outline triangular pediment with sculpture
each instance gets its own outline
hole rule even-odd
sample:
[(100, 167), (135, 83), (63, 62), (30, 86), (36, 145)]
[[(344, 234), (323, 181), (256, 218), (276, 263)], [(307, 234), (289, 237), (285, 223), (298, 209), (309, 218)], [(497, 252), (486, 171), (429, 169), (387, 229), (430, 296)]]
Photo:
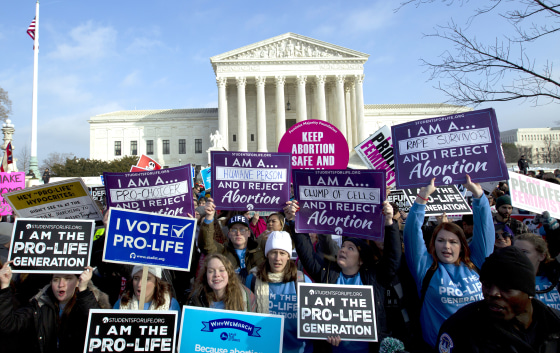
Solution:
[(291, 59), (313, 59), (336, 58), (359, 58), (366, 59), (369, 55), (326, 43), (310, 38), (290, 33), (260, 42), (223, 54), (214, 57), (212, 61), (234, 61), (238, 60), (243, 61), (247, 60), (270, 59), (274, 60)]

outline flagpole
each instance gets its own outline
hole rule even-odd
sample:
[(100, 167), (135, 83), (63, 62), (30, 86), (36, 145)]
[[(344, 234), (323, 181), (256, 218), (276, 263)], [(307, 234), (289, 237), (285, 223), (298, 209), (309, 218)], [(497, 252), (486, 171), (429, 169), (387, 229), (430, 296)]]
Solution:
[(38, 64), (39, 42), (39, 0), (37, 0), (36, 3), (35, 31), (34, 44), (34, 59), (33, 82), (32, 105), (32, 110), (31, 143), (30, 170), (32, 170), (37, 178), (40, 178), (38, 166), (37, 153), (37, 96), (38, 74)]

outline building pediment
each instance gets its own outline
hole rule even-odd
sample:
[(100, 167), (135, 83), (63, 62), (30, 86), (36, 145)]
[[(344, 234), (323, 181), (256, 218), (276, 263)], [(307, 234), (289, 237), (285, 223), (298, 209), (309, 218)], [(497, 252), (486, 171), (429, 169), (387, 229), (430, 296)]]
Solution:
[(370, 55), (324, 42), (318, 40), (293, 33), (287, 33), (282, 35), (246, 46), (226, 53), (215, 56), (210, 59), (213, 64), (222, 62), (273, 61), (291, 61), (299, 59), (303, 60), (308, 59), (318, 60), (325, 59), (361, 59), (365, 62)]

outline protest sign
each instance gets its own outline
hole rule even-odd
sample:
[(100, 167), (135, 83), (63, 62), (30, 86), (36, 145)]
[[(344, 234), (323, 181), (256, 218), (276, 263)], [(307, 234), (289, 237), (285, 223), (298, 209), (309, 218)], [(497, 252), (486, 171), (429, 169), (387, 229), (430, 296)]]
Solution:
[(534, 178), (529, 177), (515, 172), (510, 172), (509, 184), (512, 206), (533, 212), (541, 214), (545, 211), (549, 212), (551, 217), (556, 218), (560, 218), (560, 185)]
[(149, 169), (142, 168), (137, 166), (131, 166), (130, 172), (140, 172), (149, 171)]
[(187, 164), (179, 167), (150, 171), (127, 173), (104, 173), (107, 201), (108, 207), (115, 208), (130, 209), (169, 215), (188, 217), (188, 214), (194, 215), (192, 187), (191, 165)]
[(178, 313), (172, 310), (122, 310), (90, 309), (84, 348), (84, 353), (119, 352), (129, 353), (136, 352), (175, 352), (175, 336)]
[(498, 126), (494, 109), (486, 109), (439, 117), (419, 120), (392, 126), (392, 133), (396, 171), (396, 185), (398, 189), (421, 187), (426, 185), (435, 177), (435, 185), (465, 184), (466, 180), (465, 174), (469, 174), (473, 182), (484, 182), (508, 179), (508, 172), (502, 150)]
[(4, 194), (4, 199), (8, 201), (19, 217), (44, 218), (71, 219), (85, 219), (102, 220), (102, 214), (101, 212), (90, 196), (87, 188), (80, 177), (57, 182), (49, 183)]
[(358, 341), (366, 341), (377, 342), (376, 317), (374, 305), (373, 290), (371, 286), (352, 285), (314, 284), (299, 282), (297, 294), (298, 306), (298, 339), (324, 339), (328, 336), (335, 336), (340, 335), (341, 340)]
[(281, 353), (283, 345), (284, 318), (280, 315), (262, 314), (203, 308), (184, 305), (183, 310), (179, 344), (179, 352), (206, 352), (221, 353), (242, 352), (247, 353), (252, 352), (257, 353)]
[(142, 168), (146, 170), (157, 170), (162, 169), (162, 166), (153, 159), (145, 155), (142, 155), (137, 163), (136, 167)]
[(103, 202), (104, 200), (103, 201), (105, 194), (105, 187), (103, 186), (90, 186), (92, 187), (88, 187), (90, 191), (90, 194), (93, 200), (96, 201)]
[[(541, 228), (543, 227), (542, 220), (543, 222), (543, 217), (537, 213), (537, 215), (531, 214), (512, 214), (510, 217), (517, 220), (521, 222), (527, 226), (529, 230), (529, 232), (540, 235)], [(543, 233), (546, 232), (542, 228)]]
[(349, 159), (349, 153), (348, 144), (343, 134), (333, 125), (325, 121), (309, 119), (295, 124), (283, 135), (278, 147), (278, 152), (291, 153), (291, 164), (293, 169), (343, 169), (347, 168)]
[[(444, 213), (456, 215), (468, 214), (472, 214), (472, 210), (467, 202), (455, 185), (449, 185), (447, 186), (439, 186), (428, 198), (425, 210), (425, 216), (440, 215)], [(414, 189), (404, 189), (405, 194), (408, 198), (411, 205), (413, 204), (420, 190), (416, 188)]]
[(401, 211), (408, 212), (411, 206), (411, 204), (409, 200), (404, 191), (405, 190), (391, 190), (390, 194), (387, 198), (388, 203), (395, 203)]
[(114, 208), (110, 210), (104, 248), (103, 261), (130, 264), (154, 265), (179, 270), (190, 271), (191, 257), (193, 249), (196, 220), (192, 218), (169, 216), (145, 212)]
[(89, 264), (92, 250), (93, 234), (95, 225), (93, 220), (72, 220), (25, 218), (16, 218), (14, 226), (8, 259), (13, 261), (12, 267), (14, 273), (72, 273), (77, 274), (82, 273)]
[(381, 169), (386, 170), (386, 184), (388, 188), (392, 188), (395, 184), (395, 171), (393, 151), (393, 146), (391, 138), (391, 130), (386, 126), (384, 126), (355, 147), (354, 150), (368, 168), (377, 170)]
[(207, 189), (211, 189), (212, 182), (211, 171), (211, 167), (203, 169), (200, 172), (204, 187), (207, 191)]
[(334, 234), (348, 236), (353, 236), (377, 240), (383, 238), (385, 220), (382, 211), (382, 203), (385, 196), (385, 171), (369, 170), (294, 170), (294, 186), (296, 198), (299, 202), (300, 209), (296, 216), (296, 232), (305, 233)]
[(12, 215), (12, 209), (10, 205), (3, 197), (3, 194), (18, 190), (23, 190), (25, 187), (25, 172), (13, 172), (9, 173), (5, 172), (0, 172), (0, 215)]
[(211, 151), (211, 157), (212, 161), (211, 174), (212, 195), (217, 208), (233, 210), (281, 211), (290, 197), (290, 181), (291, 169), (289, 153), (256, 153)]

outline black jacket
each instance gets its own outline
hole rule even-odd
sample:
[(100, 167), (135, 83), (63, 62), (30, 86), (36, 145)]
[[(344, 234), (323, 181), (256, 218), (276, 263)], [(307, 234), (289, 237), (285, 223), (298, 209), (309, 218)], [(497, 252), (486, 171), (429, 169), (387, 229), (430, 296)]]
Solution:
[[(531, 326), (524, 332), (519, 331), (506, 321), (497, 321), (488, 315), (485, 302), (481, 301), (469, 304), (463, 307), (445, 321), (439, 332), (436, 349), (440, 352), (449, 352), (458, 353), (465, 352), (482, 353), (507, 352), (548, 353), (560, 351), (560, 311), (548, 307), (538, 300), (532, 298), (533, 312), (533, 318)], [(527, 341), (527, 337), (533, 337), (533, 345)]]
[(83, 352), (88, 319), (89, 309), (100, 308), (94, 293), (88, 289), (77, 293), (77, 300), (69, 315), (59, 324), (59, 312), (49, 284), (30, 301), (29, 305), (15, 310), (12, 303), (12, 294), (10, 288), (0, 290), (0, 331), (5, 335), (17, 335), (23, 332), (28, 332), (34, 336), (28, 336), (28, 342), (22, 342), (30, 347), (20, 351), (26, 352), (48, 353), (52, 352), (65, 353)]
[[(378, 334), (380, 342), (388, 333), (386, 315), (384, 305), (386, 288), (389, 288), (395, 276), (400, 264), (402, 254), (400, 236), (398, 226), (394, 221), (392, 226), (385, 226), (384, 250), (383, 255), (379, 262), (370, 266), (364, 264), (360, 269), (360, 276), (364, 285), (369, 285), (373, 286)], [(305, 269), (314, 281), (319, 283), (336, 284), (341, 272), (341, 270), (337, 263), (324, 258), (321, 254), (314, 252), (312, 244), (308, 234), (299, 234), (294, 235), (293, 239), (299, 258)], [(294, 226), (293, 220), (289, 225)]]

